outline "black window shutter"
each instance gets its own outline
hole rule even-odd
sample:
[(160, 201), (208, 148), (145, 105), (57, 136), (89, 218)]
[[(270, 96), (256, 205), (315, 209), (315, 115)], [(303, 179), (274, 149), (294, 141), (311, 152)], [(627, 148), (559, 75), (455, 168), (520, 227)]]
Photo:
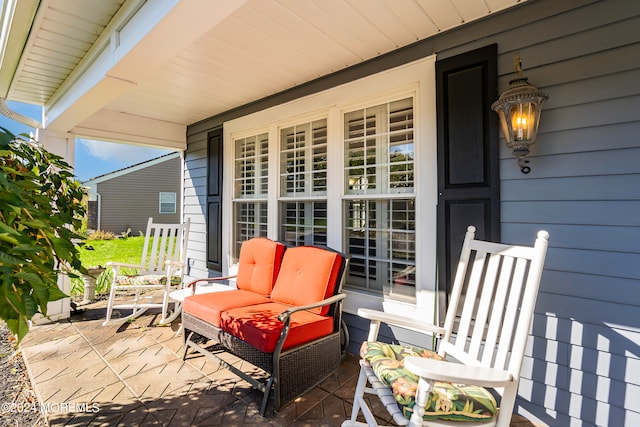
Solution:
[(500, 241), (499, 143), (497, 114), (490, 109), (491, 103), (497, 99), (497, 45), (492, 45), (436, 62), (436, 85), (438, 152), (438, 219), (437, 254), (439, 304), (441, 315), (445, 311), (466, 228), (470, 225), (476, 226), (478, 238), (495, 241)]
[(223, 166), (223, 137), (222, 126), (212, 131), (208, 137), (208, 179), (207, 202), (207, 268), (213, 270), (222, 272), (222, 238), (221, 234), (222, 222), (222, 186), (223, 178), (222, 174)]

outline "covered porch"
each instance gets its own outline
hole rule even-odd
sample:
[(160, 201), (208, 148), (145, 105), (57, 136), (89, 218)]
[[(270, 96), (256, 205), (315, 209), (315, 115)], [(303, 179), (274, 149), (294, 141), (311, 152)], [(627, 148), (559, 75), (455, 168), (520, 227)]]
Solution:
[[(169, 327), (153, 326), (159, 318), (159, 312), (151, 311), (131, 322), (117, 323), (102, 328), (106, 305), (103, 300), (87, 305), (68, 319), (44, 325), (34, 326), (21, 345), (23, 354), (40, 406), (49, 410), (47, 420), (51, 426), (122, 425), (200, 426), (205, 425), (237, 426), (254, 425), (287, 426), (339, 426), (350, 415), (359, 367), (357, 356), (349, 354), (336, 372), (323, 382), (282, 409), (279, 413), (263, 418), (258, 415), (262, 395), (226, 369), (199, 355), (193, 355), (183, 361), (182, 336), (176, 333), (179, 327), (179, 318)], [(380, 423), (392, 424), (385, 409), (378, 404), (373, 410)], [(511, 427), (535, 427), (534, 423), (514, 414)], [(228, 358), (234, 364), (244, 363), (239, 359)]]

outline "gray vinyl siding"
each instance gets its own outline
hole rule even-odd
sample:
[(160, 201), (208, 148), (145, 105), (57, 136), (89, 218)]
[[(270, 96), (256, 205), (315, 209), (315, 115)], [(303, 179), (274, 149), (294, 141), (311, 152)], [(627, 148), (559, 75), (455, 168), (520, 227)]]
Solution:
[[(120, 175), (97, 184), (97, 191), (100, 195), (101, 214), (100, 219), (100, 229), (120, 233), (125, 232), (130, 228), (132, 235), (138, 235), (145, 232), (148, 218), (153, 217), (155, 222), (174, 223), (180, 222), (180, 203), (181, 185), (180, 178), (181, 160), (179, 156), (160, 163)], [(176, 213), (160, 213), (159, 202), (159, 192), (171, 192), (176, 193)]]
[(206, 211), (207, 189), (207, 139), (208, 131), (188, 135), (188, 149), (185, 154), (184, 189), (183, 197), (184, 209), (184, 218), (191, 218), (191, 226), (190, 237), (187, 252), (187, 257), (191, 261), (187, 272), (188, 278), (201, 278), (210, 276), (206, 266), (207, 254)]
[[(436, 52), (439, 60), (497, 42), (498, 49), (499, 92), (505, 91), (513, 74), (513, 54), (519, 51), (529, 81), (550, 96), (543, 109), (538, 140), (530, 157), (531, 174), (522, 175), (510, 151), (501, 143), (501, 232), (504, 243), (532, 244), (538, 229), (549, 230), (550, 244), (521, 382), (517, 411), (534, 421), (551, 426), (640, 426), (640, 272), (640, 59), (640, 2), (633, 0), (582, 1), (531, 0), (518, 7), (465, 26), (305, 86), (298, 95), (388, 68)], [(201, 142), (192, 138), (230, 117), (291, 99), (291, 91), (277, 96), (192, 126), (188, 152), (193, 162), (207, 156)], [(350, 350), (355, 352), (366, 335), (367, 322), (345, 313), (351, 336)], [(194, 188), (192, 213), (204, 219), (201, 186)], [(387, 336), (411, 342), (419, 338), (395, 336), (395, 331), (385, 330)]]
[(502, 236), (505, 242), (523, 243), (539, 229), (548, 229), (551, 237), (529, 348), (522, 375), (519, 404), (524, 413), (531, 413), (549, 425), (570, 425), (631, 426), (640, 425), (637, 403), (640, 397), (640, 246), (637, 239), (640, 235), (640, 87), (640, 2), (604, 0), (500, 34), (498, 40), (501, 89), (505, 88), (510, 75), (513, 51), (518, 50), (525, 62), (526, 74), (532, 83), (550, 95), (543, 111), (538, 139), (531, 161), (532, 173), (521, 175), (507, 149), (502, 150), (501, 175)]

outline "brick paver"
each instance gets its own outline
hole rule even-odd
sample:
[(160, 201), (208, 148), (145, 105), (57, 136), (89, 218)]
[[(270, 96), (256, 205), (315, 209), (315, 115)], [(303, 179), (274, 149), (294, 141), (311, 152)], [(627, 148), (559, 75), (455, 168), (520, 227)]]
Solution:
[[(72, 316), (69, 320), (33, 327), (21, 345), (26, 363), (37, 395), (43, 406), (52, 410), (46, 415), (51, 426), (94, 426), (338, 426), (350, 416), (352, 398), (359, 368), (356, 357), (348, 356), (337, 372), (316, 387), (286, 406), (278, 413), (266, 418), (259, 417), (258, 409), (263, 395), (213, 361), (198, 355), (182, 360), (182, 337), (177, 335), (178, 321), (169, 327), (153, 326), (159, 315), (152, 312), (132, 321), (101, 327), (105, 311), (103, 301), (85, 306), (83, 312)], [(511, 426), (526, 427), (534, 426), (521, 417), (515, 417)], [(376, 414), (385, 422), (388, 418), (382, 405), (374, 405)], [(244, 363), (231, 355), (228, 362)]]

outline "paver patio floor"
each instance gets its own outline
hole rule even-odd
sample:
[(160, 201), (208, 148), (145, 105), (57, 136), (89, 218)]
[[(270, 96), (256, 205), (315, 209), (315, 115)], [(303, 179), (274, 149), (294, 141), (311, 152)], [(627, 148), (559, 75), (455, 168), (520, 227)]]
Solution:
[[(167, 327), (154, 326), (160, 317), (157, 312), (150, 311), (132, 322), (116, 322), (105, 327), (101, 326), (105, 313), (104, 302), (85, 305), (80, 312), (63, 321), (32, 327), (21, 346), (34, 388), (43, 407), (48, 410), (47, 419), (51, 426), (298, 426), (338, 426), (349, 417), (358, 370), (358, 361), (354, 355), (347, 356), (336, 373), (277, 413), (262, 419), (258, 413), (262, 395), (230, 372), (207, 358), (197, 355), (182, 361), (182, 337), (176, 334), (180, 320)], [(374, 404), (373, 408), (381, 423), (390, 423), (383, 407)], [(515, 415), (511, 427), (529, 427), (534, 425)], [(229, 363), (242, 364), (240, 359), (229, 357)]]

